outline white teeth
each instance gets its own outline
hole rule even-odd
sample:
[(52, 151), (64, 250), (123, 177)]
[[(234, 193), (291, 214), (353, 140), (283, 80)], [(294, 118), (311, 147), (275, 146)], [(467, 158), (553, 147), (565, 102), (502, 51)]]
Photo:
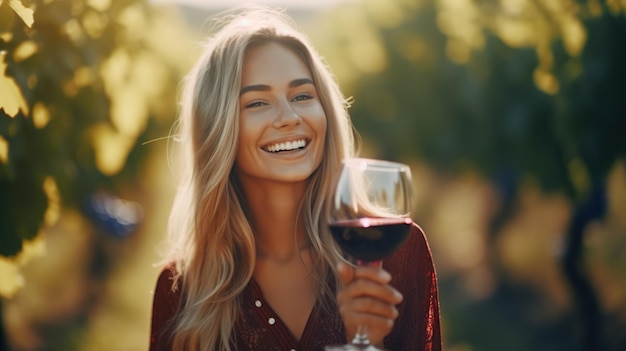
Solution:
[(305, 147), (306, 145), (306, 141), (302, 139), (301, 140), (289, 141), (268, 146), (266, 149), (271, 152), (289, 151)]

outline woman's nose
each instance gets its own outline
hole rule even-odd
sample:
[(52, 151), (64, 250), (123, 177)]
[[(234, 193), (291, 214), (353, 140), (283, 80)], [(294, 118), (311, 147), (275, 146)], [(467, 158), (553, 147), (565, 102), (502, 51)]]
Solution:
[(302, 121), (300, 116), (291, 105), (289, 101), (284, 101), (279, 104), (278, 112), (273, 124), (275, 128), (281, 128), (286, 126), (290, 126), (297, 125)]

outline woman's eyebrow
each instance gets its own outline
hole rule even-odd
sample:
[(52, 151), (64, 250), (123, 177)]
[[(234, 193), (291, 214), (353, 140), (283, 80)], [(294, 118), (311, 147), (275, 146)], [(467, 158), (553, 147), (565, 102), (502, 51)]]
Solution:
[[(253, 91), (270, 91), (271, 87), (268, 85), (261, 84), (257, 84), (255, 85), (251, 85), (243, 87), (240, 91), (240, 96), (248, 92)], [(289, 82), (289, 87), (291, 88), (307, 84), (315, 85), (311, 79), (307, 78), (299, 78), (301, 79), (296, 79)]]
[(306, 84), (309, 84), (314, 85), (313, 81), (311, 79), (307, 78), (299, 78), (301, 79), (296, 79), (290, 82), (289, 85), (291, 88)]
[(251, 85), (244, 87), (240, 90), (240, 96), (248, 92), (253, 91), (270, 91), (271, 89), (271, 87), (267, 85), (257, 84), (259, 85)]

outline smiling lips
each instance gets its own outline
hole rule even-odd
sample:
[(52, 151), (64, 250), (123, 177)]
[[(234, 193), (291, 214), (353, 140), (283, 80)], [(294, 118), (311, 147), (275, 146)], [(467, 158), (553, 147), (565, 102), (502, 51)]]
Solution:
[(298, 139), (300, 140), (287, 141), (274, 144), (263, 147), (263, 149), (269, 152), (274, 153), (285, 151), (290, 151), (299, 149), (303, 149), (307, 145), (307, 141), (304, 139)]

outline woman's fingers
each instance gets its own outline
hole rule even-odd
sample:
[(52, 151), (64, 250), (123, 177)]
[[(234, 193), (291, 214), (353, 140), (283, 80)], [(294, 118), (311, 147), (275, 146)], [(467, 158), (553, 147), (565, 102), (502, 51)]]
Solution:
[(398, 315), (398, 312), (394, 305), (383, 302), (377, 299), (364, 297), (345, 301), (339, 305), (339, 311), (345, 326), (346, 332), (349, 340), (353, 338), (359, 326), (366, 326), (368, 331), (370, 341), (377, 345), (381, 343), (385, 336), (389, 334), (393, 328), (394, 322)]
[(340, 264), (337, 268), (344, 286), (337, 296), (339, 304), (361, 297), (366, 297), (378, 299), (385, 303), (396, 305), (402, 301), (402, 296), (398, 291), (388, 284), (391, 280), (390, 274), (379, 267), (353, 267), (346, 264)]
[(347, 284), (354, 279), (354, 277), (355, 271), (353, 267), (349, 265), (342, 262), (340, 262), (337, 266), (337, 270), (340, 277), (340, 278), (345, 286)]
[(359, 325), (367, 326), (370, 334), (370, 340), (375, 344), (380, 342), (391, 330), (395, 320), (398, 316), (396, 305), (402, 301), (402, 295), (388, 283), (392, 280), (390, 274), (379, 267), (369, 266), (365, 267), (359, 266), (355, 267), (345, 264), (339, 264), (337, 268), (344, 287), (336, 294), (340, 312), (349, 337), (353, 336)]
[(361, 278), (371, 280), (378, 283), (383, 284), (388, 284), (391, 280), (391, 275), (385, 270), (378, 266), (352, 266), (342, 262), (337, 265), (338, 272), (344, 284), (347, 284), (354, 279), (358, 279)]
[(370, 315), (377, 318), (381, 318), (391, 320), (395, 320), (398, 316), (398, 312), (394, 305), (380, 300), (376, 298), (365, 297), (356, 298), (347, 300), (340, 304), (340, 313), (343, 315), (353, 314), (358, 315)]
[(346, 302), (365, 297), (370, 299), (375, 299), (379, 300), (383, 303), (395, 305), (402, 301), (402, 295), (394, 288), (390, 285), (363, 278), (355, 278), (339, 292), (337, 296), (337, 300), (340, 305)]

